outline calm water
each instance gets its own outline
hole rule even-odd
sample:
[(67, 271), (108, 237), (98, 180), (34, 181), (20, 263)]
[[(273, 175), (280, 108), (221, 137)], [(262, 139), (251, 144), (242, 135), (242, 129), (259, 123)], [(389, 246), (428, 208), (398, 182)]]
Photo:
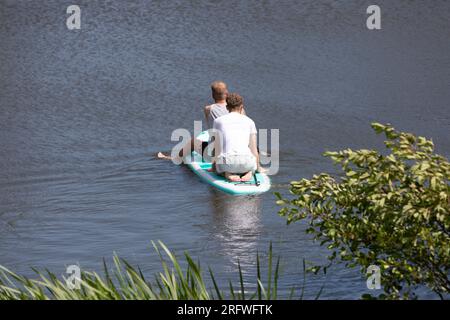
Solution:
[[(151, 273), (161, 269), (149, 241), (160, 239), (179, 254), (186, 250), (216, 271), (219, 280), (235, 279), (239, 259), (249, 280), (255, 275), (255, 250), (266, 251), (272, 240), (275, 252), (282, 256), (282, 289), (302, 285), (301, 260), (322, 261), (327, 253), (305, 235), (302, 222), (288, 226), (279, 215), (272, 192), (256, 197), (233, 197), (212, 190), (187, 169), (153, 159), (158, 150), (171, 150), (170, 134), (177, 127), (193, 128), (193, 121), (202, 119), (202, 106), (210, 102), (209, 82), (220, 78), (245, 97), (247, 111), (259, 128), (280, 128), (281, 171), (273, 179), (273, 191), (286, 192), (289, 181), (334, 168), (321, 154), (324, 150), (344, 148), (382, 148), (382, 139), (372, 134), (370, 121), (389, 122), (398, 128), (433, 138), (439, 153), (450, 156), (450, 1), (377, 1), (382, 9), (382, 30), (373, 32), (365, 28), (366, 9), (373, 1), (126, 1), (75, 1), (82, 9), (81, 31), (68, 31), (65, 25), (67, 1), (32, 1), (0, 0), (0, 263), (26, 275), (31, 275), (30, 266), (47, 267), (61, 275), (66, 265), (78, 263), (85, 269), (100, 269), (102, 257), (111, 257), (114, 251)], [(307, 295), (312, 298), (325, 282), (322, 298), (358, 298), (365, 290), (365, 282), (358, 273), (336, 265), (326, 277), (308, 277)]]

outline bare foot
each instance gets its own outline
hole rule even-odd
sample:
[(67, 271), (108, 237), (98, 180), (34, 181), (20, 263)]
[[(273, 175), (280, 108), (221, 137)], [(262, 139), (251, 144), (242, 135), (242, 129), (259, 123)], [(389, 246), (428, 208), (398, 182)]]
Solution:
[(162, 153), (163, 152), (158, 152), (157, 157), (159, 159), (168, 160), (172, 160), (172, 157), (169, 156)]
[(252, 177), (253, 174), (252, 171), (247, 172), (245, 175), (244, 174), (241, 178), (241, 181), (246, 182), (250, 181)]
[(225, 173), (225, 178), (230, 181), (235, 182), (240, 182), (241, 180), (241, 178), (237, 175), (229, 173)]

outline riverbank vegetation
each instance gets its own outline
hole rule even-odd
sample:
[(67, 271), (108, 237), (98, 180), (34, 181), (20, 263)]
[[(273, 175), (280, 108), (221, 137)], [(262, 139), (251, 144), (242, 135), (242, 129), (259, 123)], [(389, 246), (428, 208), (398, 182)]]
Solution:
[[(124, 299), (141, 300), (207, 300), (211, 299), (256, 300), (273, 300), (279, 298), (278, 284), (280, 273), (280, 258), (274, 259), (272, 245), (270, 245), (266, 264), (263, 268), (259, 254), (256, 255), (256, 268), (257, 276), (251, 290), (246, 287), (243, 274), (240, 265), (238, 274), (239, 282), (235, 287), (231, 281), (225, 286), (220, 286), (216, 281), (213, 271), (209, 269), (209, 280), (205, 277), (199, 263), (194, 261), (188, 253), (184, 254), (184, 263), (187, 267), (182, 267), (178, 258), (161, 242), (156, 243), (152, 242), (154, 247), (160, 258), (162, 271), (156, 274), (151, 281), (147, 280), (139, 267), (134, 267), (124, 259), (114, 256), (114, 265), (111, 271), (104, 261), (104, 268), (102, 276), (95, 272), (81, 271), (80, 280), (77, 285), (76, 279), (59, 278), (49, 271), (43, 272), (36, 270), (37, 278), (31, 279), (17, 274), (0, 265), (0, 299), (15, 300), (29, 299), (38, 300), (58, 299), (81, 300), (120, 300)], [(292, 289), (289, 296), (282, 298), (297, 299), (302, 299), (306, 282), (298, 292)], [(266, 278), (262, 273), (262, 269), (267, 269)], [(321, 289), (316, 297), (320, 297)]]
[(374, 150), (345, 150), (337, 152), (325, 152), (325, 156), (330, 158), (341, 168), (341, 174), (334, 176), (323, 173), (312, 178), (292, 182), (290, 188), (291, 196), (284, 198), (278, 193), (278, 203), (283, 207), (279, 213), (290, 223), (299, 220), (309, 221), (307, 232), (313, 234), (314, 238), (330, 250), (329, 264), (313, 267), (313, 271), (325, 270), (335, 261), (343, 262), (349, 267), (360, 267), (363, 274), (370, 270), (379, 270), (383, 294), (377, 297), (394, 299), (415, 297), (414, 289), (418, 286), (426, 286), (442, 298), (448, 297), (450, 290), (450, 165), (447, 159), (434, 153), (434, 146), (431, 140), (408, 133), (396, 131), (392, 126), (373, 123), (372, 126), (376, 133), (385, 135), (386, 155)]

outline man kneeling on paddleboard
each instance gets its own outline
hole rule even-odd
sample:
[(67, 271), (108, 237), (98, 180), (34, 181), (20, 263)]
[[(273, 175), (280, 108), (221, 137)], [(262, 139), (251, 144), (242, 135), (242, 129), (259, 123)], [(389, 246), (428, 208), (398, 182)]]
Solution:
[(216, 118), (213, 123), (213, 131), (215, 134), (214, 147), (216, 156), (213, 161), (213, 167), (217, 173), (224, 175), (226, 179), (235, 182), (243, 182), (250, 181), (255, 171), (261, 171), (259, 164), (259, 155), (257, 147), (257, 131), (254, 121), (248, 117), (243, 112), (244, 105), (242, 97), (235, 93), (227, 94), (226, 103), (226, 107), (229, 113)]

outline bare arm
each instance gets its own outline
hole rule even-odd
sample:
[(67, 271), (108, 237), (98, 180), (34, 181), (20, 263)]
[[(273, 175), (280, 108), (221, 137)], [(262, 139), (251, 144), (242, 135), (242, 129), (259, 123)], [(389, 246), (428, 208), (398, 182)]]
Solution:
[(210, 113), (211, 105), (208, 105), (204, 107), (204, 112), (206, 121), (208, 124), (208, 118)]
[(221, 143), (222, 143), (220, 139), (220, 134), (215, 132), (218, 132), (216, 131), (213, 133), (214, 139), (213, 143), (214, 147), (214, 151), (212, 160), (214, 164), (215, 163), (216, 163), (217, 158), (221, 153), (222, 152), (221, 147)]
[(221, 154), (222, 150), (221, 151), (221, 146), (220, 131), (218, 130), (216, 121), (214, 121), (212, 127), (212, 131), (210, 137), (212, 140), (211, 144), (213, 145), (213, 149), (212, 160), (211, 159), (212, 165), (212, 169), (215, 173), (217, 168), (216, 166), (218, 156)]
[(259, 172), (261, 168), (260, 166), (259, 155), (257, 147), (257, 138), (256, 134), (251, 134), (250, 136), (250, 140), (249, 147), (253, 155), (255, 156), (257, 164), (257, 171)]

